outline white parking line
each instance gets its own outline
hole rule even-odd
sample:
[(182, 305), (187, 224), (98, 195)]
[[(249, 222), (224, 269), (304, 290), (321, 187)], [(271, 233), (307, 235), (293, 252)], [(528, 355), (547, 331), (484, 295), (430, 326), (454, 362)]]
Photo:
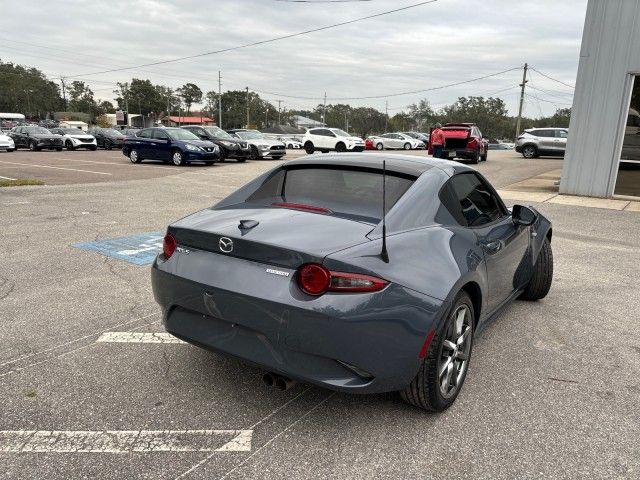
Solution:
[(59, 159), (61, 160), (77, 162), (97, 164), (113, 165), (130, 166), (130, 167), (143, 168), (169, 169), (177, 172), (175, 173), (185, 173), (180, 171), (175, 167), (156, 165), (145, 164), (144, 166), (136, 165), (129, 162), (128, 163), (124, 162), (111, 162), (93, 161), (87, 160), (65, 159)]
[(107, 453), (156, 452), (235, 452), (250, 451), (252, 439), (253, 430), (138, 430), (86, 431), (6, 430), (0, 432), (0, 452), (23, 453)]
[(99, 343), (175, 343), (182, 344), (186, 343), (168, 333), (162, 332), (111, 332), (105, 332), (95, 341)]
[(8, 162), (0, 161), (0, 163), (5, 164), (17, 165), (31, 167), (48, 168), (53, 169), (73, 171), (103, 175), (111, 176), (111, 173), (91, 171), (87, 170), (68, 168), (34, 164), (28, 164), (13, 162)]
[(8, 177), (2, 176), (0, 176), (0, 179), (13, 180), (14, 180), (16, 179)]

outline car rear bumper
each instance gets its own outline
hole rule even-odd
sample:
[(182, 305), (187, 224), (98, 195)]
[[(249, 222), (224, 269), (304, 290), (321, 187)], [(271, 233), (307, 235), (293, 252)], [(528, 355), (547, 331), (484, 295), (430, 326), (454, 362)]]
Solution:
[(164, 325), (168, 332), (188, 342), (207, 349), (231, 355), (264, 369), (302, 381), (334, 390), (357, 393), (376, 393), (403, 389), (415, 377), (421, 361), (418, 356), (427, 334), (438, 322), (446, 308), (444, 303), (394, 284), (375, 294), (326, 294), (320, 297), (309, 297), (297, 289), (293, 274), (287, 277), (264, 273), (269, 266), (209, 252), (194, 251), (188, 255), (177, 253), (167, 261), (158, 258), (152, 268), (152, 283), (155, 299), (162, 306)]
[(286, 149), (283, 149), (279, 150), (274, 150), (260, 151), (261, 156), (264, 157), (281, 157), (286, 155)]

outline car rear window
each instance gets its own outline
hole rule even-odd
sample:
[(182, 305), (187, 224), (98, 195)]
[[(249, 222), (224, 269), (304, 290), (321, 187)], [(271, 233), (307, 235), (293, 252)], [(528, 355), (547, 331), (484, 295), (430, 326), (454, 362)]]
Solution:
[[(248, 204), (264, 206), (272, 206), (276, 203), (300, 204), (330, 210), (330, 214), (365, 222), (378, 223), (382, 218), (382, 206), (383, 176), (381, 171), (364, 169), (332, 168), (309, 167), (303, 168), (284, 169), (268, 180), (246, 200)], [(394, 172), (386, 172), (386, 206), (387, 212), (400, 199), (412, 184), (415, 178), (398, 174)]]

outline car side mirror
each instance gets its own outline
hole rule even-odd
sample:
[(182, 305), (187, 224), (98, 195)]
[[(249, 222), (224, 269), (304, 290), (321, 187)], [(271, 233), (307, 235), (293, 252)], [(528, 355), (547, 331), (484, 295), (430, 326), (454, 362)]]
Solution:
[(536, 212), (529, 208), (525, 206), (519, 205), (514, 205), (512, 209), (512, 220), (514, 224), (519, 225), (528, 226), (533, 224), (536, 220), (537, 216)]

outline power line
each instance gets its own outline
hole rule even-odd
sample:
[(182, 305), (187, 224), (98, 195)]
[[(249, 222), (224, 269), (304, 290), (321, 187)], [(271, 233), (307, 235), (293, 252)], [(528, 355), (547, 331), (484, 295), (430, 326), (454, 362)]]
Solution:
[(543, 73), (536, 69), (532, 67), (530, 67), (530, 69), (543, 76), (553, 81), (573, 89), (575, 89), (575, 86), (564, 82), (560, 80)]
[[(328, 100), (358, 100), (377, 99), (401, 96), (440, 90), (452, 87), (470, 83), (504, 74), (516, 70), (518, 70), (522, 67), (515, 67), (509, 69), (475, 78), (430, 88), (410, 91), (392, 93), (377, 95), (358, 97), (327, 97)], [(309, 100), (319, 100), (324, 98), (322, 97), (296, 96), (264, 91), (252, 88), (253, 92), (296, 99)]]
[(370, 15), (338, 23), (272, 38), (226, 48), (192, 55), (138, 65), (82, 74), (73, 75), (73, 77), (81, 77), (114, 72), (126, 70), (137, 69), (151, 66), (160, 65), (196, 58), (242, 49), (274, 42), (339, 27), (370, 19), (375, 18), (437, 2), (439, 0), (427, 0), (421, 2), (375, 14)]

